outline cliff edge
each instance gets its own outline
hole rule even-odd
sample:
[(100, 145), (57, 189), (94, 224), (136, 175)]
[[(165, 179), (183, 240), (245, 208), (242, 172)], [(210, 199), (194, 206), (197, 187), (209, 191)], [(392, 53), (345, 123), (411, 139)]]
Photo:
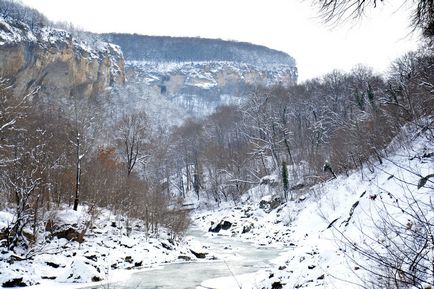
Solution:
[(14, 19), (0, 18), (0, 77), (10, 79), (14, 85), (14, 94), (21, 95), (28, 93), (32, 89), (39, 87), (39, 96), (62, 97), (76, 96), (83, 97), (93, 97), (103, 92), (112, 86), (118, 84), (123, 84), (125, 80), (124, 58), (120, 49), (117, 45), (100, 41), (90, 45), (83, 41), (74, 37), (67, 31), (46, 26), (31, 29), (26, 23)]

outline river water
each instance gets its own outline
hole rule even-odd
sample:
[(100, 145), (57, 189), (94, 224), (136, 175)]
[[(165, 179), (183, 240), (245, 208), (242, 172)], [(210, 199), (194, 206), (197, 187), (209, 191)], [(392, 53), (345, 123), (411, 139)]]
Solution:
[[(155, 289), (159, 288), (170, 289), (189, 289), (198, 287), (205, 280), (221, 277), (238, 275), (242, 274), (255, 272), (261, 269), (266, 268), (270, 265), (270, 260), (276, 258), (282, 251), (276, 248), (259, 247), (249, 242), (245, 242), (228, 237), (215, 235), (213, 236), (197, 229), (190, 229), (188, 235), (194, 240), (198, 241), (207, 247), (210, 253), (218, 257), (219, 260), (169, 264), (157, 269), (147, 271), (143, 271), (132, 274), (129, 280), (117, 283), (110, 284), (109, 288), (114, 289)], [(88, 288), (104, 288), (103, 286), (99, 287), (94, 286)]]

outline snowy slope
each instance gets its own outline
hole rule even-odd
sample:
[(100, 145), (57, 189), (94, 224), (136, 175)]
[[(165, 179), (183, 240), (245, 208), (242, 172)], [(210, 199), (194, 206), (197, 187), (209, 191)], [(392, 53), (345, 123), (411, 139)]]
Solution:
[[(367, 280), (376, 281), (375, 275), (383, 268), (363, 254), (363, 250), (374, 250), (381, 255), (394, 246), (398, 248), (408, 247), (413, 233), (427, 232), (410, 217), (416, 212), (425, 216), (428, 230), (434, 231), (434, 211), (431, 204), (434, 191), (433, 179), (428, 180), (424, 186), (418, 189), (418, 184), (421, 178), (434, 173), (434, 143), (414, 127), (408, 126), (403, 132), (389, 147), (381, 165), (378, 161), (370, 168), (366, 168), (313, 187), (306, 191), (298, 192), (297, 201), (283, 204), (268, 212), (267, 207), (261, 209), (257, 198), (250, 198), (249, 202), (237, 208), (221, 209), (212, 213), (206, 212), (198, 215), (196, 220), (206, 229), (226, 220), (233, 224), (229, 229), (218, 232), (254, 241), (260, 245), (276, 245), (282, 247), (282, 255), (275, 260), (276, 268), (263, 272), (240, 277), (239, 281), (245, 280), (243, 288), (357, 288)], [(404, 225), (400, 235), (395, 232), (381, 230), (385, 225), (387, 220), (391, 220)], [(215, 288), (233, 288), (224, 284), (231, 279), (220, 278), (216, 280), (209, 280), (201, 285)], [(270, 201), (269, 191), (263, 186), (253, 189), (252, 195), (260, 196), (263, 191), (263, 201)], [(421, 254), (424, 258), (420, 263), (433, 261), (429, 246), (420, 250)], [(355, 248), (362, 250), (358, 252)]]

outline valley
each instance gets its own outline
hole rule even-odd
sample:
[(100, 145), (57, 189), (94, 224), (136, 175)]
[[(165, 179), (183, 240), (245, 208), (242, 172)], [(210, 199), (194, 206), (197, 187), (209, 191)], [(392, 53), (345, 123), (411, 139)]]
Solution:
[[(381, 73), (366, 65), (358, 64), (348, 71), (336, 70), (312, 79), (300, 81), (296, 59), (287, 53), (258, 44), (210, 38), (88, 32), (69, 23), (51, 21), (37, 10), (15, 0), (0, 0), (0, 288), (25, 287), (35, 289), (74, 288), (198, 288), (231, 289), (352, 288), (431, 289), (434, 285), (433, 257), (434, 125), (434, 47), (429, 22), (413, 22), (422, 32), (419, 48), (393, 60), (387, 72)], [(327, 3), (320, 9), (327, 13)]]

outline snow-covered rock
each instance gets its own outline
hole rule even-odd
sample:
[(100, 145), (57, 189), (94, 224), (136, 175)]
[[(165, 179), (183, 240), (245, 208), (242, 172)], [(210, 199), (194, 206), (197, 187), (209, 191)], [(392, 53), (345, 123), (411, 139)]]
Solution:
[(199, 259), (203, 259), (206, 258), (209, 253), (209, 251), (205, 248), (203, 244), (202, 245), (199, 241), (193, 240), (188, 243), (189, 249), (194, 256)]
[(74, 257), (71, 263), (65, 271), (60, 275), (56, 279), (56, 281), (64, 283), (84, 283), (95, 282), (100, 281), (105, 279), (105, 272), (106, 272), (105, 268), (96, 262), (83, 257)]

